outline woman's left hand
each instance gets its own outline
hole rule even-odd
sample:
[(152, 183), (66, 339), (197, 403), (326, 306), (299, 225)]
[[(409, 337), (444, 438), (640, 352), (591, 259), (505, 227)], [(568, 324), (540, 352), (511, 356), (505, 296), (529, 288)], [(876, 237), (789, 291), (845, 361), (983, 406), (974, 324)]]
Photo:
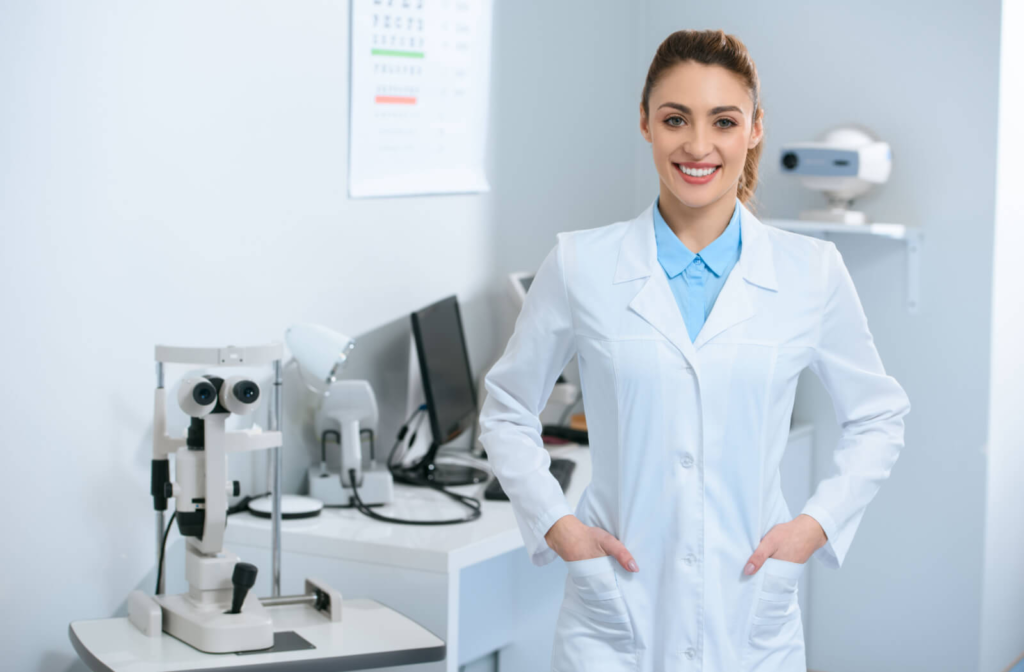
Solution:
[(827, 537), (819, 523), (812, 517), (805, 514), (801, 514), (790, 522), (777, 524), (765, 535), (744, 569), (744, 573), (750, 575), (759, 570), (767, 558), (771, 557), (801, 564), (805, 563), (815, 551), (822, 547), (827, 541)]

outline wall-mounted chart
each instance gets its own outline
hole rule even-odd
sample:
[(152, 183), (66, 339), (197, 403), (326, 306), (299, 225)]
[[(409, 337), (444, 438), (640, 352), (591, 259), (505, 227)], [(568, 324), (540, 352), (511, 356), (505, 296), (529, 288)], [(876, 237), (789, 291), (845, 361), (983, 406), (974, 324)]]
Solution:
[(349, 196), (363, 197), (488, 191), (484, 167), (488, 109), (491, 42), (491, 0), (353, 0), (351, 22), (350, 135)]

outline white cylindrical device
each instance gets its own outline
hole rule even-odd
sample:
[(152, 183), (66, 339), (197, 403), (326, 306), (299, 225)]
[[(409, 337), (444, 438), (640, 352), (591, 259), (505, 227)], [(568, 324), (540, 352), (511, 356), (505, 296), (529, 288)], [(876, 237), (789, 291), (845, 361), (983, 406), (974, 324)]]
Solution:
[(233, 414), (244, 415), (250, 413), (257, 408), (261, 392), (259, 385), (254, 381), (243, 376), (234, 376), (225, 380), (222, 384), (219, 397), (221, 405)]
[(212, 382), (204, 377), (188, 378), (183, 380), (178, 390), (177, 397), (180, 408), (191, 417), (200, 418), (209, 414), (217, 404), (218, 396), (217, 391)]

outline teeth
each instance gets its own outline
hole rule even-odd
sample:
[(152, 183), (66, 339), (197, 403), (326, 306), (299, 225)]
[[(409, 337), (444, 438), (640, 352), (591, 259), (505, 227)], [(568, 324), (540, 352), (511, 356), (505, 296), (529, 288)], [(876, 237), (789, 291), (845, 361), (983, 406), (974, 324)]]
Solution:
[(703, 177), (709, 175), (714, 172), (718, 168), (690, 169), (684, 166), (677, 164), (682, 172), (688, 175), (696, 177)]

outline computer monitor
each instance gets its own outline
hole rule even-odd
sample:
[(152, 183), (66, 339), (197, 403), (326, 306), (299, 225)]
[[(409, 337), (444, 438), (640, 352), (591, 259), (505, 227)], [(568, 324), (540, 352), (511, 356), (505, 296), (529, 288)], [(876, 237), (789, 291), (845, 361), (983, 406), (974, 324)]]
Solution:
[(439, 447), (461, 435), (464, 431), (473, 427), (477, 410), (476, 398), (457, 298), (453, 295), (412, 313), (411, 319), (417, 357), (432, 435), (432, 442), (424, 457), (409, 470), (410, 482), (425, 479), (441, 485), (462, 485), (486, 481), (489, 475), (483, 470), (467, 466), (433, 463)]
[(522, 309), (526, 295), (533, 281), (535, 274), (528, 272), (516, 272), (509, 275), (509, 289), (515, 305), (517, 309)]

